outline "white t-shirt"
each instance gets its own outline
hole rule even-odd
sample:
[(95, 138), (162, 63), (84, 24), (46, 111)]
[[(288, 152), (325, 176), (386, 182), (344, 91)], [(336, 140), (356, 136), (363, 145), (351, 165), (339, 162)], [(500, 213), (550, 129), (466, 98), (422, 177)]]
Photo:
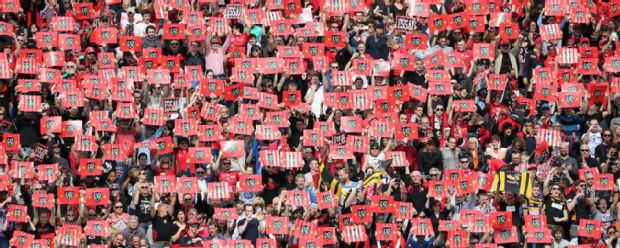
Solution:
[(376, 156), (368, 155), (366, 163), (369, 165), (367, 166), (371, 166), (376, 169), (379, 165), (381, 161), (385, 160), (385, 155), (383, 151)]

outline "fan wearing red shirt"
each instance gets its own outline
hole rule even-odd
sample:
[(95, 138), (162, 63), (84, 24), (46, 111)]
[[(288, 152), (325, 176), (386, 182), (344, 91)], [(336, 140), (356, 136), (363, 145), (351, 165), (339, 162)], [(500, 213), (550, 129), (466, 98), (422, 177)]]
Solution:
[(217, 173), (217, 177), (219, 182), (227, 182), (229, 186), (231, 186), (234, 193), (236, 184), (239, 180), (239, 172), (237, 171), (231, 171), (231, 160), (229, 159), (223, 159), (218, 162), (220, 163), (215, 163), (216, 167), (214, 169), (219, 172)]
[(234, 47), (245, 47), (249, 39), (249, 36), (245, 33), (244, 32), (244, 25), (240, 23), (234, 23), (232, 26), (232, 34), (228, 37), (230, 37), (230, 45)]

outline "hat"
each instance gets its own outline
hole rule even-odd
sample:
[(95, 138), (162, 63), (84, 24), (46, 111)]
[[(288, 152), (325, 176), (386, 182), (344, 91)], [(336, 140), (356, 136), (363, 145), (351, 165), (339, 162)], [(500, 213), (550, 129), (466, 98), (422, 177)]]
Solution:
[(584, 37), (583, 36), (580, 40), (580, 43), (590, 43), (590, 40), (588, 38)]
[(535, 40), (535, 44), (542, 44), (542, 39), (543, 38), (539, 37)]
[(85, 49), (85, 53), (94, 53), (95, 51), (96, 50), (92, 47), (88, 47)]
[(370, 148), (379, 148), (379, 144), (378, 143), (373, 141), (373, 142), (370, 143)]
[(120, 189), (119, 185), (116, 183), (112, 183), (114, 184), (110, 184), (109, 188), (112, 190), (116, 190)]
[(489, 66), (490, 62), (488, 59), (481, 59), (477, 61), (477, 65), (480, 66)]
[(178, 143), (182, 143), (184, 142), (189, 144), (189, 140), (187, 138), (183, 137), (180, 137), (177, 139)]
[(550, 110), (550, 107), (548, 103), (545, 103), (541, 105), (541, 110)]
[(509, 45), (510, 43), (510, 41), (506, 39), (502, 39), (500, 42), (500, 45), (503, 45), (501, 46), (505, 45)]
[(200, 220), (197, 218), (194, 218), (190, 219), (189, 223), (190, 225), (193, 224), (200, 224)]

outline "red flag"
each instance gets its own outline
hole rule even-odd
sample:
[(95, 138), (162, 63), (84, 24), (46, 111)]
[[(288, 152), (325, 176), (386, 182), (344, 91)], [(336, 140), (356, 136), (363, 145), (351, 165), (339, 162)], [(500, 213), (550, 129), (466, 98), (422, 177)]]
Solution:
[(65, 205), (78, 205), (80, 201), (80, 197), (79, 188), (77, 187), (58, 187), (57, 192), (57, 196), (58, 204)]
[(173, 175), (169, 175), (165, 176), (155, 176), (154, 181), (155, 192), (162, 193), (172, 193), (177, 191), (177, 184), (176, 186), (177, 181), (176, 177)]
[(164, 113), (164, 110), (162, 109), (146, 108), (144, 111), (143, 124), (147, 125), (158, 126), (162, 126), (165, 124), (167, 117)]
[(266, 221), (267, 225), (265, 230), (266, 234), (282, 235), (289, 234), (289, 222), (287, 218), (286, 217), (266, 216)]
[(447, 238), (447, 244), (449, 244), (451, 248), (464, 248), (469, 247), (469, 235), (466, 230), (465, 230), (459, 229), (461, 230), (452, 230), (448, 231)]
[(14, 31), (13, 29), (13, 25), (9, 23), (4, 22), (0, 22), (0, 35), (5, 36), (12, 36)]
[(499, 35), (501, 39), (505, 39), (512, 40), (518, 39), (519, 35), (519, 28), (518, 23), (504, 23), (499, 26)]
[(434, 232), (432, 224), (430, 218), (415, 218), (413, 219), (412, 220), (412, 233), (416, 235), (427, 236), (434, 236)]
[(325, 245), (335, 245), (338, 239), (336, 235), (335, 228), (336, 227), (319, 227), (318, 230), (318, 237), (324, 246)]
[(199, 128), (199, 134), (200, 141), (206, 142), (220, 140), (221, 138), (221, 129), (219, 125), (200, 125)]
[(310, 205), (310, 197), (308, 192), (299, 190), (291, 190), (289, 191), (288, 192), (287, 199), (287, 203), (293, 206), (294, 207), (305, 207)]
[[(33, 234), (30, 234), (22, 231), (16, 230), (13, 233), (13, 238), (9, 241), (11, 241), (10, 247), (32, 247), (32, 244), (35, 237)], [(0, 5), (0, 6), (4, 6), (2, 5)]]
[(42, 181), (55, 181), (57, 177), (56, 171), (57, 173), (58, 169), (58, 164), (39, 164), (38, 167), (38, 179)]
[(54, 194), (53, 194), (36, 193), (32, 195), (32, 205), (33, 207), (44, 208), (51, 208), (55, 206), (55, 199)]
[(74, 146), (77, 151), (84, 151), (93, 152), (97, 150), (96, 136), (76, 135), (75, 139), (75, 143)]
[[(505, 228), (504, 228), (500, 230), (496, 230), (494, 233), (494, 239), (497, 244), (501, 244), (516, 243), (518, 242), (518, 236), (517, 227), (513, 226)], [(511, 214), (513, 213), (508, 213)]]
[(85, 227), (84, 226), (84, 231), (85, 235), (89, 236), (104, 237), (110, 236), (111, 229), (110, 224), (108, 221), (102, 220), (87, 220), (87, 223)]
[(452, 85), (448, 82), (430, 81), (429, 84), (429, 92), (430, 94), (441, 95), (450, 95), (454, 92), (453, 91)]
[(615, 185), (614, 184), (614, 179), (613, 174), (595, 174), (595, 178), (594, 187), (595, 190), (609, 191), (614, 189)]
[(9, 204), (8, 206), (7, 219), (8, 221), (25, 223), (27, 220), (28, 215), (27, 210), (27, 206), (23, 205)]
[(392, 213), (393, 209), (394, 200), (392, 196), (373, 195), (372, 198), (372, 211), (375, 213)]
[(549, 24), (545, 25), (540, 26), (540, 33), (542, 40), (548, 41), (550, 40), (561, 39), (562, 37), (562, 31), (559, 26), (559, 24)]
[(89, 206), (105, 206), (110, 204), (110, 189), (108, 188), (87, 188), (86, 191), (86, 205)]
[(177, 192), (184, 194), (192, 194), (196, 193), (200, 191), (198, 184), (197, 178), (195, 177), (188, 177), (184, 176), (182, 177), (178, 177), (177, 188)]
[(54, 133), (61, 133), (62, 117), (60, 116), (47, 116), (49, 117), (45, 117), (41, 118), (40, 123), (40, 133), (43, 135), (49, 133), (47, 132)]
[(57, 47), (58, 45), (58, 33), (56, 32), (49, 31), (47, 32), (37, 32), (35, 36), (36, 44), (37, 48), (48, 48)]
[(577, 66), (578, 73), (588, 75), (593, 75), (601, 73), (598, 69), (598, 58), (580, 58), (578, 63)]
[(499, 211), (497, 212), (493, 212), (489, 213), (490, 219), (492, 226), (495, 230), (510, 228), (512, 225), (512, 213), (510, 212), (503, 212)]
[(432, 33), (439, 32), (443, 31), (447, 29), (450, 23), (446, 20), (450, 17), (447, 15), (433, 15), (435, 16), (431, 16), (428, 20), (428, 24), (429, 30)]
[(188, 150), (190, 164), (207, 164), (212, 162), (212, 157), (211, 148), (205, 147), (189, 147)]
[(557, 84), (549, 85), (551, 84), (541, 83), (537, 83), (536, 86), (534, 97), (534, 99), (538, 100), (551, 102), (555, 102), (556, 98), (555, 94), (557, 93)]
[(11, 165), (11, 167), (10, 174), (12, 178), (17, 179), (28, 179), (33, 178), (34, 174), (34, 163), (32, 162), (20, 161), (13, 161)]
[(228, 184), (227, 182), (214, 182), (212, 183), (207, 183), (208, 198), (211, 199), (230, 199), (233, 193), (231, 188)]
[(529, 230), (542, 230), (547, 229), (547, 225), (546, 216), (544, 215), (526, 215), (524, 216), (525, 220), (525, 226), (529, 234)]
[(368, 238), (366, 234), (366, 229), (364, 225), (349, 225), (344, 227), (343, 233), (343, 237), (344, 241), (348, 243), (352, 243), (363, 242), (367, 240)]
[(82, 227), (77, 225), (74, 225), (66, 224), (62, 226), (57, 228), (57, 235), (60, 239), (59, 243), (63, 245), (68, 246), (74, 247), (75, 246), (79, 246), (81, 237), (83, 235), (82, 232)]
[(238, 219), (238, 216), (235, 208), (215, 208), (213, 218), (217, 220), (226, 220), (226, 221), (230, 220), (234, 220)]
[(329, 191), (325, 191), (327, 192), (321, 192), (316, 194), (317, 204), (319, 209), (322, 210), (324, 209), (336, 207), (338, 204), (337, 200), (333, 192)]
[(56, 31), (67, 32), (73, 32), (75, 29), (75, 24), (76, 26), (75, 20), (73, 17), (67, 16), (53, 16), (52, 19), (51, 27)]
[(185, 39), (185, 29), (186, 25), (184, 24), (163, 24), (163, 34), (162, 38), (165, 40), (178, 40)]
[(526, 239), (527, 243), (537, 243), (548, 244), (553, 242), (552, 233), (550, 229), (535, 229), (531, 230), (528, 230), (526, 235)]
[(235, 140), (236, 141), (226, 141), (222, 142), (221, 148), (222, 150), (222, 158), (236, 158), (245, 156), (245, 151), (243, 141), (239, 141)]
[(400, 123), (396, 125), (394, 138), (398, 141), (404, 140), (406, 138), (411, 141), (412, 140), (418, 139), (418, 127), (417, 123), (412, 123), (400, 124)]
[(103, 173), (103, 167), (100, 159), (91, 159), (81, 158), (79, 162), (78, 174), (82, 177), (91, 176), (101, 176)]
[(119, 32), (117, 28), (107, 27), (109, 28), (97, 28), (92, 32), (91, 37), (91, 42), (93, 42), (97, 44), (117, 44), (118, 42), (118, 34)]
[(61, 137), (65, 138), (68, 137), (75, 137), (80, 134), (82, 133), (82, 121), (80, 120), (73, 120), (71, 121), (63, 121), (62, 124)]
[(262, 181), (262, 177), (263, 176), (254, 174), (252, 175), (240, 175), (239, 180), (240, 186), (239, 186), (242, 192), (261, 192), (263, 187)]
[(90, 19), (92, 14), (94, 14), (94, 12), (93, 3), (89, 2), (84, 2), (86, 3), (73, 3), (73, 5), (75, 12), (76, 18), (77, 20), (81, 20)]
[(454, 101), (454, 107), (456, 112), (472, 112), (472, 113), (477, 111), (477, 107), (476, 103), (472, 100), (458, 100)]

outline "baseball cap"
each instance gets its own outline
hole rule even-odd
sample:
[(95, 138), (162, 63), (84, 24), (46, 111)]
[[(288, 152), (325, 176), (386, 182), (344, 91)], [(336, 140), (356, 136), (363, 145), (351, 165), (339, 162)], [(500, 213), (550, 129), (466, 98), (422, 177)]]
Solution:
[(510, 41), (506, 39), (502, 39), (500, 42), (500, 45), (509, 45), (510, 43)]
[(590, 43), (590, 40), (588, 38), (584, 37), (583, 36), (580, 40), (580, 43)]
[(542, 38), (540, 37), (538, 37), (535, 41), (536, 44), (542, 44)]
[(95, 51), (96, 50), (92, 47), (88, 47), (85, 49), (85, 53), (94, 53)]
[(370, 144), (370, 148), (379, 148), (379, 144), (376, 142), (371, 142)]

